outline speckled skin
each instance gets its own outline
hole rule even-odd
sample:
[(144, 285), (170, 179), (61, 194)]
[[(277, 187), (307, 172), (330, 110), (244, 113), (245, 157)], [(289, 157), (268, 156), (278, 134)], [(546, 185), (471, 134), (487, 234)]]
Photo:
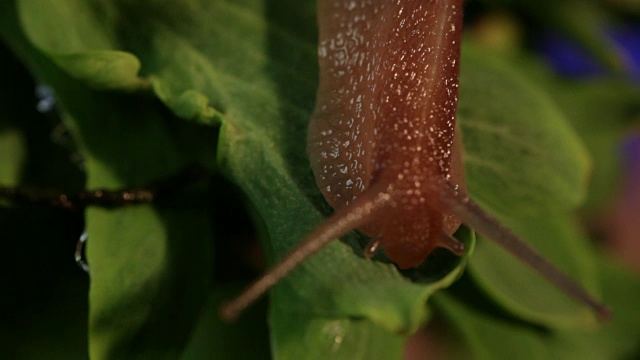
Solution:
[(378, 241), (390, 259), (403, 269), (419, 265), (436, 246), (450, 247), (442, 239), (443, 233), (452, 234), (460, 224), (456, 219), (442, 212), (439, 199), (442, 194), (425, 184), (445, 181), (463, 188), (460, 140), (454, 141), (462, 18), (462, 0), (335, 0), (319, 2), (319, 45), (320, 81), (315, 111), (309, 127), (308, 152), (317, 182), (328, 202), (337, 210), (347, 208), (354, 200), (375, 199), (381, 191), (390, 194), (392, 200), (382, 212), (373, 212), (361, 230)]
[(327, 200), (335, 209), (335, 215), (331, 216), (233, 301), (221, 307), (221, 318), (234, 320), (243, 310), (310, 256), (341, 235), (357, 228), (374, 238), (364, 253), (371, 256), (378, 243), (399, 267), (408, 268), (420, 264), (436, 246), (442, 246), (462, 255), (465, 246), (450, 236), (462, 222), (526, 263), (570, 296), (588, 306), (604, 321), (611, 318), (611, 311), (539, 254), (466, 195), (463, 179), (461, 139), (455, 132), (455, 116), (458, 88), (458, 68), (463, 0), (319, 0), (320, 43), (319, 47), (320, 81), (316, 109), (309, 128), (308, 151), (317, 182)]

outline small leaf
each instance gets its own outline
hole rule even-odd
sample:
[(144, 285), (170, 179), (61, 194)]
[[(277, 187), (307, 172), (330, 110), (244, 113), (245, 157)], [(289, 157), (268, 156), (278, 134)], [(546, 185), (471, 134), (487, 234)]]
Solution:
[[(592, 310), (562, 292), (516, 258), (509, 254), (484, 238), (477, 246), (475, 255), (469, 265), (470, 273), (480, 286), (501, 305), (517, 316), (529, 321), (547, 326), (564, 328), (592, 326), (598, 323)], [(512, 228), (526, 239), (530, 239), (535, 242), (536, 249), (573, 278), (587, 288), (594, 297), (599, 295), (593, 259), (586, 246), (586, 241), (575, 228), (568, 225), (572, 221), (564, 214), (549, 212), (543, 215), (511, 221), (507, 220)]]
[[(29, 109), (29, 101), (25, 101), (23, 90), (25, 86), (4, 86), (0, 87), (0, 185), (9, 186), (19, 183), (21, 172), (26, 160), (27, 154), (27, 140), (24, 129), (26, 120), (31, 118), (35, 109), (35, 106)], [(23, 75), (23, 69), (17, 68), (15, 60), (10, 55), (5, 47), (0, 44), (0, 77), (11, 82), (26, 81), (23, 77), (16, 76), (16, 74)]]
[[(466, 47), (463, 52), (458, 116), (462, 130), (465, 152), (465, 162), (470, 191), (478, 193), (477, 199), (489, 203), (501, 212), (513, 212), (516, 206), (523, 212), (537, 208), (573, 209), (584, 201), (587, 191), (587, 173), (590, 168), (590, 158), (585, 148), (556, 105), (542, 91), (531, 84), (507, 63)], [(510, 101), (498, 101), (507, 97)]]
[(90, 351), (92, 358), (117, 358), (134, 357), (157, 358), (174, 358), (181, 353), (203, 304), (207, 287), (208, 246), (211, 237), (207, 232), (207, 212), (192, 210), (155, 209), (150, 206), (137, 206), (115, 210), (91, 209), (87, 212), (88, 254), (91, 276)]
[[(589, 167), (588, 156), (580, 141), (551, 101), (504, 63), (468, 49), (462, 59), (460, 102), (458, 113), (463, 135), (468, 186), (471, 195), (502, 222), (521, 236), (545, 256), (551, 259), (576, 280), (592, 290), (597, 287), (593, 270), (593, 260), (586, 249), (586, 244), (570, 222), (569, 211), (581, 203), (586, 195), (587, 172)], [(595, 322), (590, 313), (542, 279), (533, 271), (482, 238), (469, 267), (473, 276), (494, 299), (511, 312), (528, 320), (549, 326), (574, 326)], [(509, 98), (506, 102), (499, 100)]]
[(546, 85), (573, 126), (583, 139), (593, 158), (594, 169), (591, 178), (591, 184), (588, 198), (584, 206), (589, 213), (599, 212), (613, 194), (618, 184), (621, 162), (620, 145), (624, 137), (630, 130), (640, 128), (640, 92), (636, 86), (616, 80), (595, 80), (566, 83), (562, 82), (550, 82)]
[(233, 323), (223, 322), (219, 315), (219, 307), (221, 302), (230, 298), (243, 289), (239, 286), (224, 286), (216, 286), (215, 290), (209, 294), (208, 301), (200, 315), (198, 323), (185, 350), (181, 356), (181, 360), (220, 359), (234, 360), (239, 359), (265, 360), (273, 358), (270, 354), (268, 330), (266, 319), (266, 301), (262, 301), (246, 311), (243, 316)]
[[(89, 237), (87, 255), (91, 273), (90, 312), (90, 353), (93, 358), (149, 357), (176, 357), (182, 352), (206, 299), (210, 278), (209, 269), (212, 239), (209, 211), (199, 208), (140, 205), (110, 210), (91, 207), (86, 213), (86, 224)], [(195, 161), (200, 156), (213, 158), (213, 149), (202, 148), (195, 155), (191, 150), (206, 141), (215, 142), (215, 132), (169, 118), (164, 117), (156, 103), (141, 99), (94, 92), (70, 79), (58, 84), (60, 101), (71, 116), (66, 116), (66, 122), (78, 143), (86, 163), (88, 188), (119, 188), (145, 184), (177, 171), (182, 167)]]
[(91, 87), (110, 90), (115, 89), (133, 90), (140, 89), (147, 87), (149, 82), (138, 77), (138, 73), (140, 69), (140, 62), (136, 57), (129, 53), (118, 51), (91, 51), (75, 54), (61, 55), (51, 54), (51, 58), (55, 62), (71, 76), (85, 82)]
[[(20, 169), (25, 157), (25, 140), (24, 136), (19, 129), (0, 126), (0, 164), (3, 164), (0, 168), (0, 184), (7, 186), (17, 184), (20, 176)], [(0, 113), (5, 114), (2, 110), (2, 106), (0, 104)]]
[[(87, 254), (91, 273), (89, 348), (92, 358), (177, 356), (182, 352), (206, 298), (209, 282), (208, 268), (212, 236), (208, 212), (194, 208), (167, 208), (146, 205), (112, 210), (90, 208), (85, 214), (89, 238)], [(182, 167), (199, 159), (214, 159), (215, 148), (207, 145), (215, 143), (216, 131), (170, 118), (157, 103), (146, 98), (94, 91), (70, 77), (27, 44), (22, 44), (25, 54), (31, 57), (29, 63), (38, 65), (35, 70), (41, 79), (54, 87), (61, 106), (65, 111), (62, 115), (83, 156), (88, 177), (87, 187), (114, 189), (145, 184), (177, 171)]]
[(75, 0), (65, 0), (64, 4), (38, 0), (20, 0), (17, 5), (23, 27), (28, 38), (39, 50), (49, 55), (52, 60), (72, 76), (100, 89), (118, 89), (133, 90), (148, 87), (148, 81), (138, 77), (140, 61), (132, 54), (116, 50), (118, 46), (111, 28), (104, 25), (105, 19), (97, 15), (105, 16), (105, 9), (101, 8), (104, 4), (92, 3)]
[(348, 360), (355, 359), (403, 359), (403, 346), (406, 340), (404, 336), (390, 333), (385, 329), (366, 319), (339, 319), (299, 316), (291, 316), (283, 312), (272, 314), (273, 331), (277, 334), (274, 355), (274, 359), (303, 359), (308, 360), (319, 359), (343, 359)]
[(603, 288), (604, 299), (614, 310), (615, 314), (612, 321), (595, 329), (586, 329), (582, 328), (548, 331), (497, 314), (484, 311), (472, 305), (473, 301), (463, 301), (441, 292), (433, 296), (436, 312), (444, 316), (449, 326), (453, 328), (458, 337), (449, 338), (450, 351), (458, 354), (461, 348), (468, 352), (464, 357), (479, 359), (511, 358), (526, 359), (615, 359), (636, 358), (638, 354), (638, 340), (640, 333), (637, 325), (640, 321), (635, 306), (640, 300), (640, 278), (622, 269), (605, 259), (599, 259), (598, 268)]

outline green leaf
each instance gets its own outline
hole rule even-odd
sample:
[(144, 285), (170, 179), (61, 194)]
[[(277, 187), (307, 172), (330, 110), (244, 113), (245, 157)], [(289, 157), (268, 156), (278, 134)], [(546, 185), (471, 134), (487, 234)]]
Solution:
[(268, 328), (266, 321), (266, 301), (260, 302), (245, 312), (242, 317), (233, 323), (223, 322), (219, 315), (219, 307), (221, 302), (238, 293), (242, 288), (238, 286), (227, 286), (221, 285), (209, 294), (208, 300), (204, 309), (200, 315), (198, 323), (185, 350), (181, 356), (182, 360), (219, 359), (227, 359), (231, 360), (240, 359), (271, 359), (269, 348)]
[(276, 339), (274, 357), (280, 359), (350, 359), (403, 359), (403, 347), (406, 337), (396, 334), (391, 334), (385, 329), (366, 319), (326, 319), (318, 317), (292, 316), (281, 312), (279, 317), (271, 317), (274, 330), (279, 335)]
[[(0, 184), (7, 186), (14, 185), (18, 183), (20, 179), (21, 171), (25, 163), (27, 155), (27, 141), (24, 128), (24, 124), (27, 120), (31, 120), (34, 112), (35, 106), (29, 109), (29, 102), (23, 98), (25, 94), (21, 91), (26, 87), (22, 84), (14, 87), (4, 86), (0, 87)], [(10, 55), (5, 47), (0, 45), (0, 77), (11, 83), (19, 84), (19, 81), (25, 81), (25, 78), (18, 75), (24, 75), (19, 67), (16, 72), (16, 61)]]
[[(169, 89), (161, 93), (161, 99), (175, 111), (181, 95), (188, 91), (205, 94), (210, 99), (215, 99), (225, 111), (218, 147), (218, 159), (225, 174), (242, 188), (266, 225), (270, 240), (269, 253), (280, 256), (321, 221), (322, 217), (307, 196), (318, 193), (304, 157), (306, 123), (313, 104), (315, 89), (315, 53), (313, 44), (302, 41), (299, 36), (284, 32), (269, 20), (269, 16), (282, 18), (282, 11), (290, 11), (287, 7), (271, 5), (267, 10), (267, 20), (261, 16), (263, 10), (259, 2), (220, 2), (214, 4), (200, 3), (199, 7), (185, 6), (177, 11), (193, 22), (189, 28), (165, 22), (162, 16), (141, 18), (135, 22), (141, 28), (133, 33), (155, 38), (139, 56), (147, 73)], [(283, 290), (290, 284), (296, 288), (305, 288), (304, 292), (282, 292), (289, 310), (326, 315), (371, 317), (392, 331), (411, 332), (426, 318), (424, 304), (429, 294), (451, 282), (453, 278), (426, 286), (414, 284), (399, 273), (392, 265), (373, 262), (359, 257), (360, 245), (337, 242), (305, 264), (280, 286)], [(122, 16), (133, 16), (141, 12), (141, 5), (121, 8)], [(273, 49), (290, 49), (286, 55)], [(181, 74), (180, 84), (175, 79), (175, 74)], [(298, 85), (295, 89), (289, 86), (293, 82)], [(269, 174), (257, 179), (256, 174)], [(200, 69), (197, 73), (185, 69)], [(134, 38), (132, 44), (142, 41)]]
[[(241, 189), (261, 228), (268, 260), (273, 263), (322, 221), (327, 212), (311, 174), (305, 153), (306, 125), (314, 104), (317, 77), (313, 2), (248, 0), (138, 1), (51, 2), (19, 0), (20, 22), (33, 48), (21, 52), (36, 74), (56, 88), (70, 129), (87, 163), (87, 188), (137, 186), (175, 172), (194, 160), (222, 173)], [(597, 283), (588, 253), (583, 250), (567, 214), (584, 200), (588, 157), (553, 103), (504, 66), (475, 54), (464, 55), (459, 114), (464, 137), (470, 194), (489, 210), (541, 249), (558, 248), (565, 267), (587, 285)], [(149, 205), (119, 209), (88, 209), (86, 216), (90, 239), (88, 253), (92, 273), (90, 346), (92, 357), (177, 357), (187, 345), (208, 295), (208, 248), (213, 240), (207, 215), (192, 208), (172, 209)], [(433, 253), (423, 269), (401, 273), (388, 262), (362, 258), (362, 238), (353, 234), (327, 247), (300, 267), (273, 290), (271, 310), (273, 353), (285, 359), (289, 354), (328, 355), (333, 351), (337, 334), (327, 335), (326, 327), (345, 330), (345, 345), (339, 346), (340, 356), (356, 358), (367, 340), (390, 357), (400, 357), (401, 334), (409, 334), (430, 316), (425, 302), (436, 291), (451, 284), (461, 273), (467, 259), (449, 257), (446, 252)], [(589, 322), (582, 308), (567, 307), (556, 290), (541, 287), (535, 291), (548, 297), (550, 306), (520, 294), (532, 294), (537, 283), (528, 270), (508, 267), (483, 244), (476, 258), (498, 268), (477, 266), (473, 273), (483, 288), (505, 307), (522, 318), (553, 327)], [(458, 236), (472, 249), (475, 237), (463, 227)], [(317, 352), (309, 353), (305, 343), (298, 341), (303, 331)], [(515, 276), (524, 291), (509, 285), (508, 276)], [(175, 117), (221, 127), (204, 128)], [(553, 214), (544, 224), (536, 218)], [(145, 91), (153, 92), (157, 99), (149, 99)]]
[(496, 210), (502, 212), (512, 212), (516, 206), (518, 212), (534, 211), (539, 208), (573, 209), (584, 201), (587, 191), (588, 180), (586, 175), (590, 169), (590, 158), (584, 146), (555, 103), (538, 88), (529, 82), (506, 62), (468, 47), (463, 50), (458, 116), (462, 131), (465, 150), (465, 162), (470, 191), (478, 193), (477, 199), (484, 202), (501, 203), (500, 207), (493, 204)]
[(640, 332), (637, 325), (640, 319), (634, 305), (640, 301), (640, 278), (620, 268), (608, 260), (600, 259), (598, 263), (600, 278), (604, 288), (605, 300), (614, 310), (615, 314), (612, 321), (595, 329), (586, 329), (582, 328), (550, 331), (532, 326), (495, 313), (489, 312), (473, 305), (468, 299), (464, 301), (442, 293), (436, 294), (434, 300), (436, 311), (444, 317), (458, 336), (449, 339), (450, 352), (459, 353), (462, 348), (467, 352), (464, 356), (480, 360), (501, 358), (536, 359), (546, 358), (559, 359), (610, 359), (635, 358), (638, 354), (638, 340)]
[(85, 81), (92, 87), (102, 89), (119, 89), (134, 90), (138, 88), (143, 88), (148, 86), (148, 80), (140, 79), (137, 75), (140, 69), (140, 63), (138, 59), (130, 53), (115, 51), (95, 51), (78, 54), (62, 55), (56, 56), (52, 54), (51, 59), (55, 62), (70, 75), (78, 79)]
[(88, 252), (92, 284), (90, 296), (91, 311), (90, 324), (90, 351), (93, 358), (114, 358), (133, 357), (156, 358), (174, 358), (181, 353), (204, 302), (207, 286), (208, 246), (211, 240), (207, 233), (208, 214), (195, 210), (154, 209), (150, 206), (138, 206), (115, 210), (91, 209), (87, 212)]
[(629, 132), (640, 127), (640, 92), (636, 86), (617, 80), (597, 79), (569, 83), (559, 82), (549, 82), (547, 85), (559, 105), (588, 148), (593, 160), (594, 165), (589, 194), (584, 207), (587, 212), (591, 214), (601, 211), (617, 188), (621, 171), (621, 162), (620, 145)]
[[(149, 357), (175, 357), (181, 353), (197, 320), (197, 316), (205, 301), (209, 284), (210, 248), (212, 241), (210, 215), (206, 209), (141, 205), (110, 210), (90, 207), (86, 213), (87, 231), (89, 235), (87, 256), (91, 270), (90, 315), (90, 353), (93, 358)], [(86, 163), (88, 188), (120, 188), (143, 184), (178, 171), (181, 167), (196, 161), (198, 156), (213, 157), (213, 150), (205, 151), (204, 144), (215, 142), (215, 133), (166, 117), (154, 103), (146, 100), (92, 92), (68, 79), (56, 87), (61, 101), (70, 115), (66, 121), (77, 141)], [(192, 155), (193, 142), (203, 146), (196, 156)]]
[(23, 161), (25, 149), (25, 140), (23, 135), (19, 129), (4, 126), (0, 125), (0, 164), (4, 164), (0, 168), (0, 183), (4, 185), (13, 185), (17, 183), (21, 171), (19, 171)]
[[(272, 4), (266, 9), (257, 1), (237, 2), (220, 1), (213, 4), (202, 2), (197, 6), (185, 5), (176, 11), (192, 21), (189, 27), (165, 21), (162, 7), (156, 9), (156, 16), (135, 17), (144, 5), (117, 8), (120, 16), (134, 18), (140, 39), (132, 37), (129, 44), (140, 44), (150, 35), (151, 39), (139, 52), (144, 72), (154, 79), (155, 89), (163, 101), (179, 115), (188, 116), (194, 113), (182, 107), (183, 93), (203, 94), (225, 111), (218, 147), (218, 159), (225, 174), (243, 189), (266, 225), (269, 236), (268, 253), (278, 258), (321, 221), (322, 217), (308, 196), (319, 196), (304, 156), (306, 123), (312, 107), (316, 87), (315, 46), (304, 36), (284, 31), (270, 18), (287, 19), (283, 14), (291, 8)], [(423, 285), (414, 283), (399, 273), (393, 265), (361, 258), (361, 245), (352, 241), (348, 243), (336, 242), (306, 263), (277, 288), (274, 297), (275, 307), (304, 313), (308, 316), (368, 317), (389, 330), (407, 333), (415, 330), (426, 317), (425, 301), (432, 292), (451, 283), (461, 271), (462, 263), (457, 259), (449, 262), (448, 269), (456, 269), (451, 275)], [(133, 264), (127, 254), (139, 252), (140, 248), (164, 246), (149, 236), (135, 233), (115, 244), (108, 230), (129, 218), (127, 213), (111, 218), (94, 209), (88, 213), (89, 231), (93, 236), (89, 256), (94, 271), (106, 271), (107, 259), (121, 259), (121, 267), (110, 261), (108, 274), (93, 280), (108, 287), (94, 286), (92, 293), (93, 354), (117, 354), (127, 343), (114, 336), (131, 339), (145, 319), (138, 314), (130, 332), (118, 335), (110, 330), (116, 327), (114, 321), (107, 322), (106, 335), (101, 335), (101, 319), (106, 316), (136, 314), (141, 304), (153, 303), (145, 297), (128, 306), (131, 297), (138, 298), (134, 290), (146, 279), (154, 285), (154, 274), (167, 272), (162, 268), (162, 254), (150, 253), (148, 263)], [(146, 113), (132, 114), (131, 109), (121, 108), (127, 119), (89, 119), (94, 113), (74, 114), (75, 121), (69, 122), (88, 158), (89, 187), (138, 183), (142, 158), (157, 164), (144, 164), (145, 174), (158, 166), (157, 161), (173, 163), (175, 156), (170, 150), (162, 150), (169, 156), (147, 155), (152, 148), (170, 144), (154, 121), (162, 122)], [(151, 227), (143, 233), (154, 234), (159, 223), (151, 221), (157, 214), (137, 214), (136, 221)], [(143, 269), (134, 284), (122, 283), (124, 269), (132, 270)], [(120, 250), (110, 256), (98, 256), (114, 246)], [(117, 149), (107, 142), (115, 137), (119, 138)], [(471, 247), (471, 236), (468, 232), (463, 237)], [(100, 108), (99, 100), (91, 99), (92, 106)], [(123, 294), (107, 296), (107, 289)], [(147, 127), (157, 133), (139, 133)], [(305, 291), (287, 291), (292, 288)], [(286, 54), (279, 49), (289, 49)]]
[[(460, 103), (458, 112), (465, 148), (465, 160), (469, 191), (474, 199), (566, 272), (589, 289), (597, 289), (592, 259), (584, 241), (570, 220), (569, 211), (581, 203), (585, 196), (589, 163), (586, 151), (555, 105), (536, 88), (527, 82), (506, 64), (468, 48), (463, 56), (460, 90)], [(595, 322), (589, 310), (577, 304), (530, 269), (485, 239), (481, 239), (476, 252), (470, 263), (470, 270), (474, 278), (499, 304), (524, 319), (548, 326), (576, 326)]]
[[(479, 285), (502, 306), (517, 316), (529, 321), (547, 326), (567, 328), (582, 326), (594, 326), (598, 322), (592, 310), (561, 292), (547, 281), (517, 259), (484, 238), (477, 246), (476, 253), (469, 266), (470, 273)], [(600, 293), (592, 256), (588, 251), (586, 239), (573, 227), (569, 225), (570, 221), (566, 215), (550, 212), (544, 217), (522, 218), (517, 221), (510, 221), (509, 226), (535, 244), (536, 249), (574, 279), (588, 289), (592, 295), (597, 297)]]
[(113, 27), (105, 26), (106, 18), (107, 8), (96, 2), (90, 3), (79, 0), (66, 0), (64, 4), (38, 0), (18, 0), (18, 9), (23, 27), (27, 36), (37, 48), (45, 53), (71, 76), (85, 81), (93, 87), (104, 89), (125, 89), (132, 90), (148, 86), (148, 81), (138, 77), (140, 62), (133, 54), (115, 50), (118, 46)]
[[(175, 357), (182, 352), (206, 299), (209, 284), (210, 248), (212, 240), (210, 217), (207, 211), (191, 208), (172, 209), (147, 205), (111, 210), (89, 208), (86, 214), (86, 224), (89, 236), (88, 259), (91, 269), (90, 316), (89, 340), (91, 358), (150, 357)], [(54, 87), (65, 116), (65, 124), (70, 130), (85, 161), (88, 188), (119, 188), (145, 184), (177, 171), (182, 167), (200, 159), (210, 165), (215, 157), (216, 132), (172, 119), (158, 103), (147, 98), (94, 91), (65, 74), (43, 55), (27, 44), (18, 43), (17, 47), (28, 60), (38, 77)], [(40, 16), (31, 12), (21, 17)], [(81, 19), (82, 12), (77, 12), (74, 19)]]

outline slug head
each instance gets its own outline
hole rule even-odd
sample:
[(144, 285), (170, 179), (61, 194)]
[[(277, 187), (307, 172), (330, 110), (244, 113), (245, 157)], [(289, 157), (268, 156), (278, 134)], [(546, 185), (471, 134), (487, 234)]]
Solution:
[(452, 174), (452, 158), (461, 163), (461, 147), (453, 149), (458, 87), (458, 71), (462, 14), (461, 1), (413, 1), (378, 2), (324, 1), (319, 4), (320, 42), (319, 48), (320, 82), (315, 111), (309, 127), (308, 151), (317, 182), (328, 202), (337, 210), (347, 206), (358, 198), (375, 198), (378, 194), (369, 192), (372, 185), (391, 195), (391, 200), (383, 211), (374, 212), (362, 231), (379, 242), (391, 260), (403, 268), (417, 266), (437, 246), (451, 247), (441, 240), (444, 233), (451, 235), (460, 223), (442, 211), (438, 203), (440, 195), (428, 184), (438, 177), (463, 187), (463, 174), (460, 167)]

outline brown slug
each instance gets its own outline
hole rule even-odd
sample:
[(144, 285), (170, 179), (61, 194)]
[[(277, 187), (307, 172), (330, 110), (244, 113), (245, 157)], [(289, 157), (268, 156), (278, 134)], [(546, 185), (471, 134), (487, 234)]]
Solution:
[(357, 228), (372, 238), (364, 253), (370, 257), (379, 246), (393, 262), (403, 269), (417, 266), (437, 247), (444, 247), (459, 255), (464, 254), (464, 246), (452, 236), (462, 222), (484, 236), (495, 241), (527, 263), (570, 295), (592, 307), (602, 319), (610, 316), (609, 310), (538, 254), (465, 195), (461, 134), (455, 132), (463, 0), (320, 0), (318, 5), (320, 78), (315, 110), (310, 121), (308, 136), (308, 153), (317, 184), (335, 212), (297, 247), (236, 299), (221, 308), (222, 318), (232, 319), (309, 256), (337, 237)]

